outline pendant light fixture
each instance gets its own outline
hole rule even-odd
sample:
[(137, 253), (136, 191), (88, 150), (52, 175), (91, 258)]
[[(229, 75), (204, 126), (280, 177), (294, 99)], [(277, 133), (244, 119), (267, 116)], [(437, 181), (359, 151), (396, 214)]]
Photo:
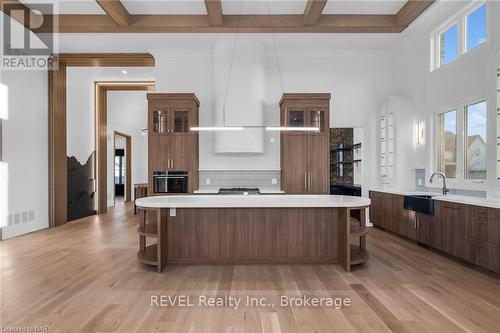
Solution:
[[(320, 127), (301, 127), (279, 126), (236, 126), (226, 125), (226, 108), (227, 100), (233, 67), (234, 60), (241, 16), (242, 14), (242, 8), (243, 0), (240, 0), (239, 8), (239, 12), (237, 20), (237, 24), (235, 32), (228, 76), (225, 91), (222, 114), (223, 117), (222, 122), (222, 126), (202, 127), (191, 127), (190, 131), (242, 131), (246, 128), (263, 128), (267, 131), (319, 131)], [(273, 43), (281, 91), (282, 95), (284, 94), (284, 88), (283, 81), (278, 53), (278, 50), (272, 17), (271, 13), (269, 0), (266, 0), (269, 22)]]

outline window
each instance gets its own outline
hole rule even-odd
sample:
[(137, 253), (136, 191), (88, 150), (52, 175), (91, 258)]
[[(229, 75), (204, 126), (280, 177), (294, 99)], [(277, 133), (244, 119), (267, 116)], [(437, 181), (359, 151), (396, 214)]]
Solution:
[(447, 64), (453, 61), (469, 51), (487, 42), (487, 13), (488, 7), (487, 3), (478, 3), (474, 2), (464, 11), (449, 21), (434, 33), (432, 35), (432, 53), (431, 70)]
[(436, 171), (442, 172), (449, 178), (455, 179), (458, 181), (484, 182), (487, 178), (487, 167), (488, 163), (487, 148), (487, 102), (483, 100), (466, 103), (459, 105), (453, 110), (437, 114), (436, 131)]
[(438, 115), (438, 163), (437, 170), (444, 173), (449, 178), (457, 178), (457, 113), (455, 110), (447, 112)]
[(125, 165), (124, 156), (115, 156), (114, 172), (115, 176), (115, 178), (114, 176), (115, 181), (114, 183), (118, 185), (123, 185), (125, 182)]
[(466, 135), (465, 142), (465, 173), (466, 179), (486, 179), (486, 167), (487, 163), (486, 146), (486, 122), (487, 114), (485, 101), (470, 105), (465, 107), (465, 131)]
[(466, 16), (466, 51), (470, 50), (486, 42), (486, 4), (484, 4)]
[(446, 64), (456, 59), (458, 55), (458, 29), (456, 24), (441, 34), (439, 39), (440, 41), (440, 64)]

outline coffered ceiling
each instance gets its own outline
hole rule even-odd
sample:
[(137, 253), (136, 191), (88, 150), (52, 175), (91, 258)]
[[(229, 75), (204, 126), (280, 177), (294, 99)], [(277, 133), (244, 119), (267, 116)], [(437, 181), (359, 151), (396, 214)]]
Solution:
[[(30, 29), (37, 33), (49, 32), (72, 33), (173, 33), (177, 32), (216, 33), (238, 32), (261, 33), (277, 32), (283, 33), (398, 33), (402, 31), (431, 5), (434, 1), (430, 0), (390, 1), (364, 0), (268, 0), (215, 0), (59, 0), (0, 0), (0, 4), (17, 3), (17, 9), (31, 11), (33, 17), (37, 17), (35, 10), (37, 3), (54, 3), (53, 13), (45, 12), (42, 26), (31, 24)], [(31, 22), (40, 22), (39, 17)]]

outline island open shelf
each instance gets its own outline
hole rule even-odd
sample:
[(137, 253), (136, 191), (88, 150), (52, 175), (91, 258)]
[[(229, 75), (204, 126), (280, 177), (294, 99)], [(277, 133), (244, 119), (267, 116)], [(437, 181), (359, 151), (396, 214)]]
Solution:
[[(366, 227), (352, 222), (351, 210), (360, 210), (364, 211), (370, 204), (369, 199), (357, 197), (324, 195), (215, 196), (208, 195), (184, 196), (160, 196), (137, 199), (136, 203), (139, 209), (139, 258), (143, 263), (155, 266), (161, 272), (168, 263), (187, 264), (303, 263), (340, 264), (346, 271), (350, 270), (351, 264), (359, 264), (368, 258), (364, 242)], [(350, 243), (359, 236), (359, 246)], [(154, 244), (146, 244), (149, 240)]]

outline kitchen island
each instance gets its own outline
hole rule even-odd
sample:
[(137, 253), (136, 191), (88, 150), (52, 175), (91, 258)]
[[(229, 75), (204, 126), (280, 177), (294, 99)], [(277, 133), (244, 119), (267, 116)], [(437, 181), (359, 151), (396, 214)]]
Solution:
[[(325, 263), (340, 264), (348, 272), (351, 265), (364, 262), (368, 257), (364, 244), (364, 237), (367, 231), (362, 217), (357, 221), (351, 218), (351, 210), (361, 210), (360, 216), (365, 216), (364, 211), (370, 204), (370, 199), (359, 197), (323, 195), (254, 195), (250, 196), (232, 195), (219, 196), (211, 195), (183, 195), (179, 196), (158, 196), (142, 198), (135, 201), (139, 211), (139, 248), (138, 257), (143, 263), (155, 266), (160, 273), (168, 263), (189, 264), (202, 264), (285, 263)], [(360, 236), (359, 246), (351, 245), (351, 237)]]

